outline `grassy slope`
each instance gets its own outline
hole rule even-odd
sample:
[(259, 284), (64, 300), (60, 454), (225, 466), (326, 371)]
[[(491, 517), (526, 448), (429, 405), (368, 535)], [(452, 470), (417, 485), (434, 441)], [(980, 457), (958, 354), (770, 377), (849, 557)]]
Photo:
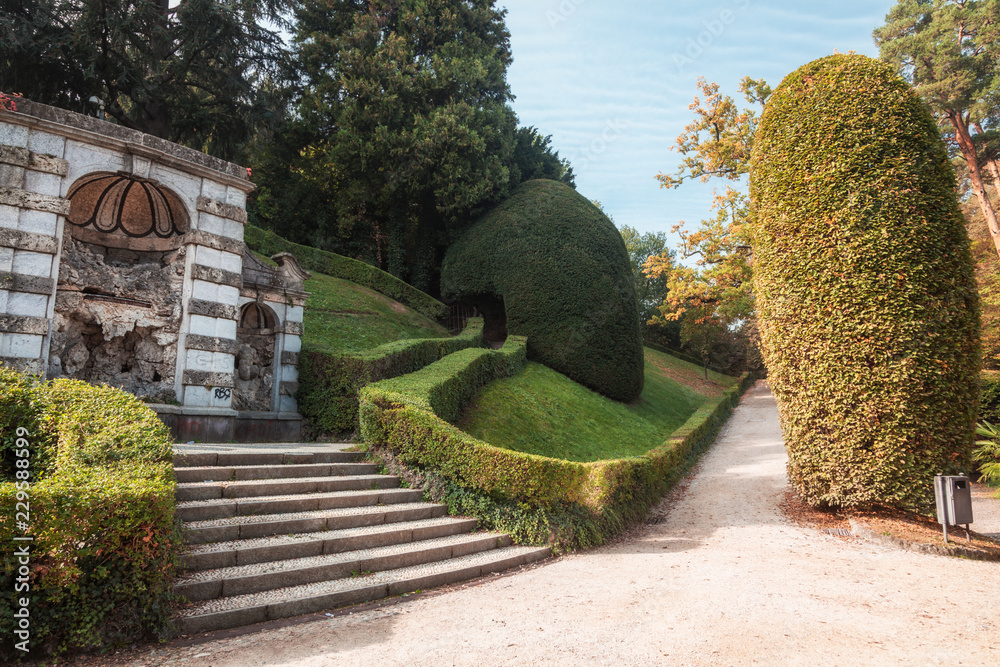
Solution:
[(708, 382), (697, 366), (662, 353), (645, 348), (645, 387), (640, 400), (628, 405), (612, 401), (573, 382), (564, 376), (540, 364), (531, 363), (517, 376), (496, 382), (485, 388), (463, 413), (458, 425), (476, 437), (497, 446), (525, 452), (577, 461), (590, 461), (640, 455), (662, 443), (670, 433), (680, 426), (705, 402), (733, 384), (737, 380), (710, 371)]
[(415, 338), (440, 338), (450, 335), (443, 327), (409, 308), (372, 290), (344, 280), (315, 273), (305, 284), (305, 289), (311, 293), (305, 308), (304, 321), (304, 342), (316, 349), (333, 354), (369, 349), (393, 341)]
[[(700, 367), (648, 348), (645, 352), (645, 388), (639, 401), (626, 405), (612, 401), (539, 364), (529, 364), (519, 376), (495, 383), (483, 390), (462, 417), (463, 428), (492, 444), (528, 452), (581, 461), (615, 458), (643, 453), (658, 445), (702, 404), (736, 380), (710, 371), (707, 382)], [(395, 340), (449, 336), (444, 328), (402, 304), (369, 289), (341, 279), (315, 273), (304, 286), (311, 293), (305, 308), (305, 340), (311, 347), (332, 353), (366, 350)]]

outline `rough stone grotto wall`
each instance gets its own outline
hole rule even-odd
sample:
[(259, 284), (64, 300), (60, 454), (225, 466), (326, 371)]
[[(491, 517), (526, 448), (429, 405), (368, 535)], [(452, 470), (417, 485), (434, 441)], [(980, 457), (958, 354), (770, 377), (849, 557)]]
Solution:
[(48, 375), (73, 377), (91, 382), (116, 385), (152, 403), (177, 403), (175, 376), (182, 307), (182, 296), (186, 250), (182, 247), (169, 253), (139, 253), (84, 243), (67, 234), (63, 240), (48, 363)]

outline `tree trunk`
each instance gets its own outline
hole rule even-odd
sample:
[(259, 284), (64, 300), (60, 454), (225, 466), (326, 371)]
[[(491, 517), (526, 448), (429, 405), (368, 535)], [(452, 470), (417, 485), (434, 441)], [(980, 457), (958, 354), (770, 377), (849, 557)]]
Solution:
[[(992, 157), (988, 155), (985, 158), (985, 162), (990, 175), (992, 176), (994, 187), (999, 197), (1000, 195), (1000, 165), (995, 156)], [(979, 134), (983, 134), (983, 129), (980, 123), (976, 122), (974, 126)]]
[(1000, 196), (1000, 166), (995, 158), (987, 158), (986, 163), (989, 172), (992, 177), (995, 190)]
[(967, 119), (960, 112), (949, 111), (947, 116), (955, 130), (956, 138), (963, 156), (966, 160), (973, 191), (979, 201), (981, 209), (986, 220), (990, 235), (1000, 257), (1000, 229), (995, 212), (986, 192), (978, 164), (978, 158), (968, 125)]

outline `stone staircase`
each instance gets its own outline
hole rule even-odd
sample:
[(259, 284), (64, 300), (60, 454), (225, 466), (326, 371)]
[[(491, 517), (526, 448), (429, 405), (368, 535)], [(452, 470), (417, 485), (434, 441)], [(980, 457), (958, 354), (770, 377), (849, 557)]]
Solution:
[(178, 512), (188, 546), (182, 557), (182, 571), (174, 590), (192, 603), (181, 608), (178, 632), (189, 634), (241, 626), (370, 601), (473, 578), (547, 558), (550, 549), (513, 546), (509, 535), (475, 532), (476, 519), (446, 517), (445, 506), (422, 502), (420, 491), (401, 488), (398, 477), (377, 474), (378, 466), (363, 461), (363, 454), (334, 451), (294, 452), (294, 444), (285, 451), (215, 451), (176, 454)]

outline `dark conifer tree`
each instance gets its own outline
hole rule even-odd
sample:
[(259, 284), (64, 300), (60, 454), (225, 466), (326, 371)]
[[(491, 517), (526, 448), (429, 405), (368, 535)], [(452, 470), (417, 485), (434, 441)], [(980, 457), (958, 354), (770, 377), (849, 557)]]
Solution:
[(255, 131), (275, 113), (266, 80), (274, 76), (284, 47), (278, 31), (289, 26), (285, 17), (292, 0), (5, 0), (0, 7), (0, 90), (22, 94), (29, 99), (85, 113), (99, 112), (99, 106), (91, 98), (102, 100), (104, 114), (119, 124), (231, 159), (242, 159), (241, 150)]

